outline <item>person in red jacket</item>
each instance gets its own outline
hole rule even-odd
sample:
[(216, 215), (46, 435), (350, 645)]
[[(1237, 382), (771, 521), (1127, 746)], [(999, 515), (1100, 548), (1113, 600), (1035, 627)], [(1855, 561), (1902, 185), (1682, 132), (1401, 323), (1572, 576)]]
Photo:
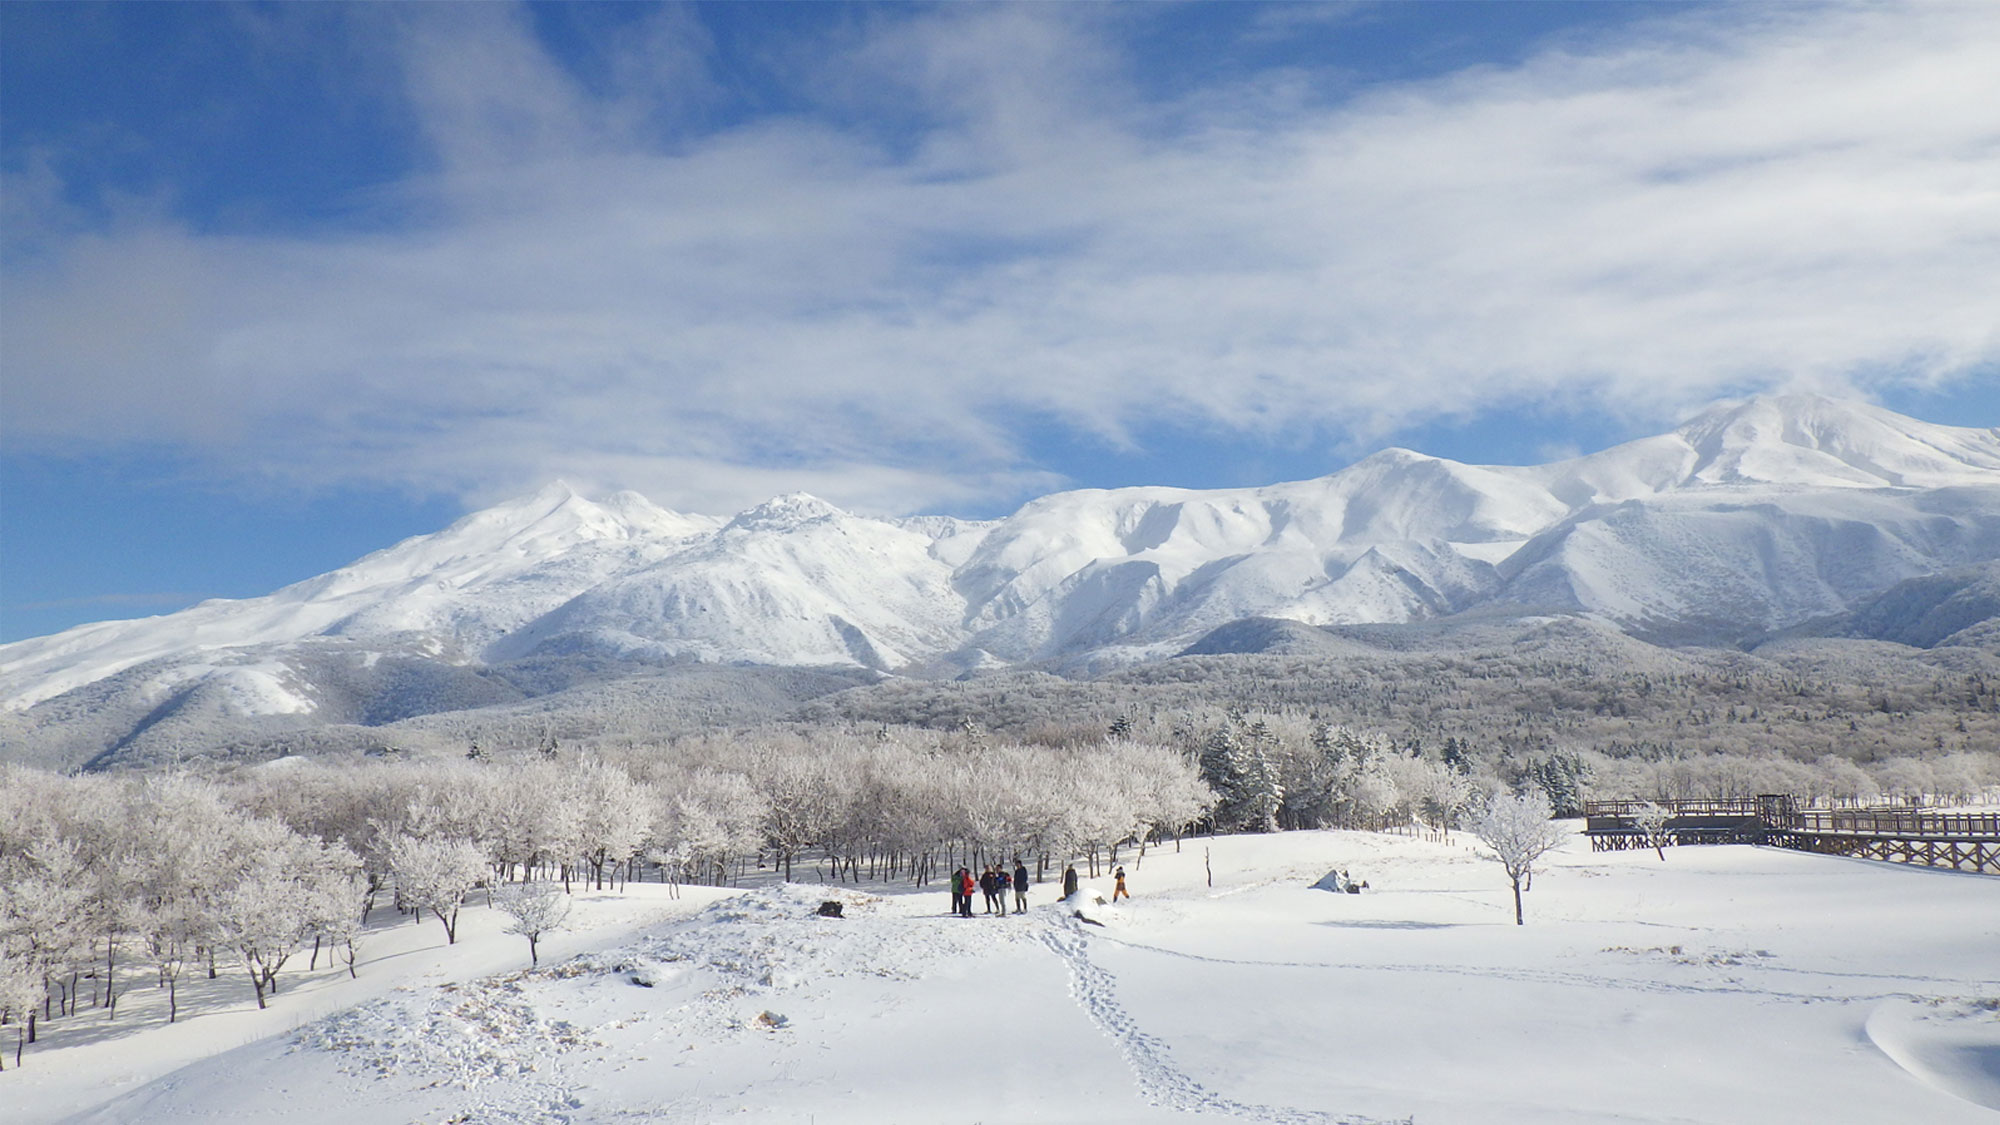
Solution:
[(959, 899), (959, 912), (962, 917), (970, 918), (972, 914), (972, 896), (977, 885), (968, 868), (961, 868), (957, 875), (960, 894)]

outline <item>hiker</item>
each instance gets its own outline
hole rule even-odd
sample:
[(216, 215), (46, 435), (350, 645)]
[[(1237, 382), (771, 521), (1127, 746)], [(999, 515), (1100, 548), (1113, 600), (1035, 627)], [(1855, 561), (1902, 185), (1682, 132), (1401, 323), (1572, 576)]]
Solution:
[(951, 894), (951, 905), (949, 913), (956, 915), (962, 914), (964, 894), (963, 878), (966, 869), (961, 868), (954, 871), (948, 879), (949, 887)]
[(1126, 885), (1126, 875), (1123, 867), (1119, 865), (1114, 872), (1115, 886), (1112, 898), (1115, 903), (1120, 897), (1129, 899), (1130, 895)]
[(1021, 860), (1017, 857), (1013, 878), (1016, 898), (1016, 913), (1024, 913), (1027, 908), (1027, 890), (1029, 879), (1029, 872)]
[(1076, 895), (1079, 887), (1079, 876), (1073, 865), (1067, 865), (1063, 877), (1063, 897), (1067, 899)]
[(1008, 893), (1012, 883), (1012, 878), (1003, 864), (995, 869), (995, 899), (998, 913), (1004, 917), (1008, 912)]
[(979, 880), (979, 885), (984, 895), (985, 903), (984, 913), (994, 913), (998, 886), (993, 867), (989, 864), (983, 872)]
[(955, 877), (959, 890), (958, 900), (960, 916), (968, 919), (972, 916), (971, 896), (975, 885), (974, 880), (968, 868), (961, 867)]

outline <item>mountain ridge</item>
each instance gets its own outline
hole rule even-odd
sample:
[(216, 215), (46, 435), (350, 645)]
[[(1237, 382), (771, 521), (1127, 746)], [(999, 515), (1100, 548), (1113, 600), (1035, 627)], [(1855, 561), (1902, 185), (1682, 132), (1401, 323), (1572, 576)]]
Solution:
[(311, 713), (316, 693), (296, 653), (330, 645), (357, 659), (405, 659), (474, 667), (535, 657), (842, 667), (935, 675), (1006, 664), (1097, 666), (1169, 657), (1230, 622), (1263, 617), (1313, 626), (1410, 623), (1470, 612), (1570, 613), (1598, 617), (1642, 638), (1725, 643), (1852, 611), (1897, 583), (2000, 558), (2000, 430), (1939, 426), (1862, 404), (1799, 394), (1715, 405), (1671, 432), (1542, 466), (1479, 466), (1388, 448), (1323, 477), (1250, 488), (1073, 490), (1033, 499), (1003, 520), (861, 517), (803, 492), (776, 497), (729, 518), (673, 512), (629, 491), (593, 501), (558, 482), (258, 598), (206, 602), (165, 617), (93, 624), (0, 646), (0, 704), (19, 712), (143, 666), (159, 670), (130, 690), (161, 702), (198, 687), (250, 713)]

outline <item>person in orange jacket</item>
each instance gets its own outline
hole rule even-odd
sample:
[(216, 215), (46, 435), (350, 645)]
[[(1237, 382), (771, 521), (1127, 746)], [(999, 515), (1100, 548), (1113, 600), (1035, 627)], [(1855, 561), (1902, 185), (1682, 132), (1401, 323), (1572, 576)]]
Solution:
[(972, 896), (977, 886), (975, 880), (967, 868), (961, 868), (958, 873), (960, 896), (960, 916), (968, 918), (972, 917)]

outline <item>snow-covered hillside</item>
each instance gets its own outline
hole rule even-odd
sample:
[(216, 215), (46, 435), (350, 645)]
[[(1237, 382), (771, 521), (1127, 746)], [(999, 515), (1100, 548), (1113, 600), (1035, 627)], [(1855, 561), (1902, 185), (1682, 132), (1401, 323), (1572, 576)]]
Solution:
[(22, 710), (115, 676), (124, 705), (168, 709), (194, 697), (226, 712), (311, 715), (325, 700), (308, 654), (473, 667), (521, 658), (608, 657), (643, 660), (950, 670), (1019, 662), (1128, 661), (1173, 654), (1219, 626), (1254, 616), (1314, 625), (1412, 622), (1476, 610), (1589, 613), (1646, 637), (1729, 641), (1851, 611), (1900, 582), (2000, 558), (2000, 432), (1926, 424), (1869, 406), (1812, 396), (1781, 396), (1716, 407), (1671, 433), (1546, 466), (1482, 468), (1391, 448), (1324, 478), (1257, 488), (1201, 491), (1160, 488), (1074, 491), (1042, 497), (1000, 522), (862, 518), (802, 493), (778, 498), (729, 519), (671, 513), (630, 492), (593, 502), (558, 484), (258, 599), (209, 602), (166, 617), (94, 624), (0, 647), (0, 704)]

